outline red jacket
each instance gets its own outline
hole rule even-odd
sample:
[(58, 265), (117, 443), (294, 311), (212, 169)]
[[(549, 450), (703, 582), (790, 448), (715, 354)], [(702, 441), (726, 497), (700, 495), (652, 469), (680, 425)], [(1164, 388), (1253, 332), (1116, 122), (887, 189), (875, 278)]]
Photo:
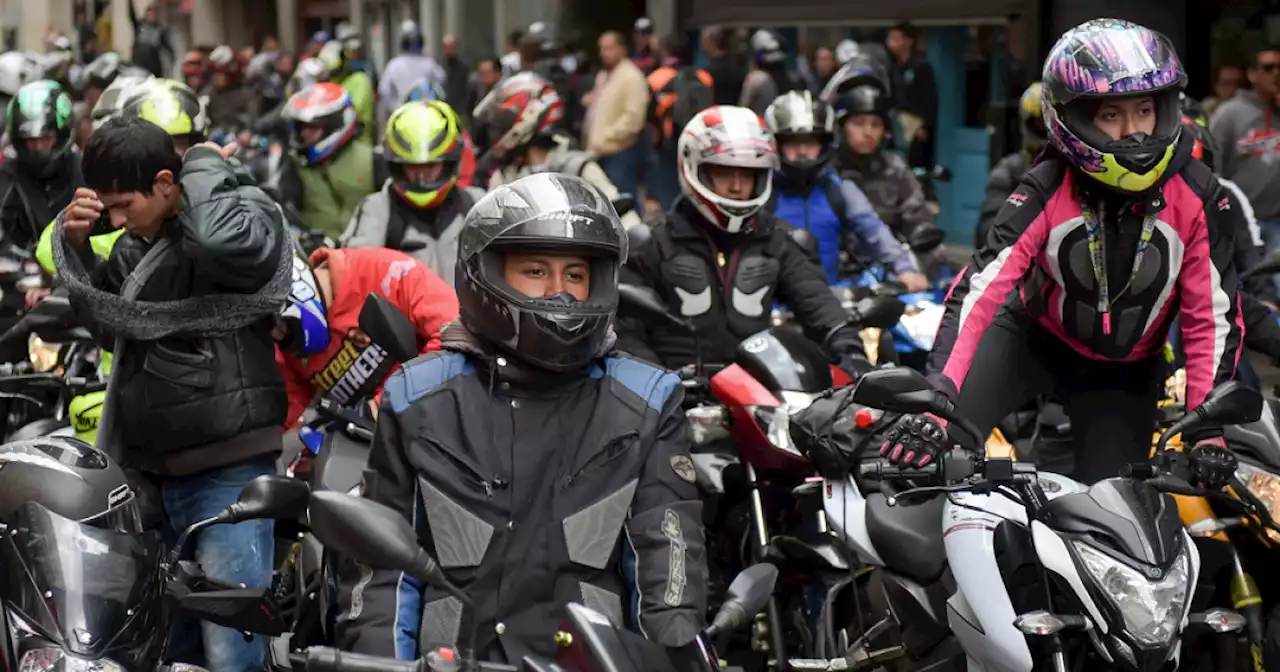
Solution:
[(387, 298), (415, 324), (421, 353), (439, 349), (441, 327), (459, 315), (459, 304), (453, 289), (425, 265), (404, 253), (384, 248), (360, 248), (336, 249), (320, 248), (311, 255), (312, 266), (327, 261), (333, 297), (326, 310), (332, 339), (326, 352), (306, 357), (290, 356), (277, 350), (277, 362), (284, 374), (289, 403), (286, 426), (292, 427), (317, 393), (325, 393), (341, 404), (367, 396), (380, 395), (383, 382), (397, 367), (380, 349), (368, 350), (369, 339), (358, 327), (358, 317), (366, 297), (373, 292)]

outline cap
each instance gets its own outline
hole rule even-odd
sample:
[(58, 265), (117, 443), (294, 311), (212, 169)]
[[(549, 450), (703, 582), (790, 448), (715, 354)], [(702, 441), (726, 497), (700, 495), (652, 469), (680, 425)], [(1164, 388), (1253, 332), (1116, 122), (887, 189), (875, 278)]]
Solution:
[(647, 17), (641, 17), (635, 21), (633, 29), (635, 33), (649, 34), (653, 33), (654, 28), (652, 20)]

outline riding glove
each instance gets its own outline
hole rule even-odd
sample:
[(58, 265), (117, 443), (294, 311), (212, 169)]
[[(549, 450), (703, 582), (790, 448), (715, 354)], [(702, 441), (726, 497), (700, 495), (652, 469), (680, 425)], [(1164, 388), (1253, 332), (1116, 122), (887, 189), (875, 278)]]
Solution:
[(931, 414), (907, 414), (896, 420), (884, 434), (885, 440), (880, 449), (880, 455), (898, 466), (918, 468), (924, 467), (931, 463), (938, 454), (948, 449), (949, 445), (946, 429), (946, 421)]

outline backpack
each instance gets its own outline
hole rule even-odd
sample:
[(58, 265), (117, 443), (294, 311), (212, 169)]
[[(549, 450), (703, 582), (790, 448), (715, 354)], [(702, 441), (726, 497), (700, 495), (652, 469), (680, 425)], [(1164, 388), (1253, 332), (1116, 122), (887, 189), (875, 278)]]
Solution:
[[(675, 75), (651, 97), (651, 116), (659, 136), (659, 147), (664, 153), (675, 154), (679, 134), (692, 119), (701, 111), (715, 104), (714, 91), (699, 78), (699, 71), (696, 67), (686, 66), (678, 69)], [(670, 95), (674, 95), (674, 102), (661, 114), (659, 110), (660, 101)]]

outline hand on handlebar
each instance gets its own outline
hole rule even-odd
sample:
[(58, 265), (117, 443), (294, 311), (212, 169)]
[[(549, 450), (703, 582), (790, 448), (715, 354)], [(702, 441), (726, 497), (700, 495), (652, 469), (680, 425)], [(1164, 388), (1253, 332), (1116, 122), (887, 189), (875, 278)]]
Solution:
[(949, 440), (947, 436), (945, 421), (931, 414), (906, 414), (895, 421), (883, 434), (885, 440), (880, 449), (880, 455), (896, 466), (922, 468), (933, 462), (938, 454), (948, 449)]

